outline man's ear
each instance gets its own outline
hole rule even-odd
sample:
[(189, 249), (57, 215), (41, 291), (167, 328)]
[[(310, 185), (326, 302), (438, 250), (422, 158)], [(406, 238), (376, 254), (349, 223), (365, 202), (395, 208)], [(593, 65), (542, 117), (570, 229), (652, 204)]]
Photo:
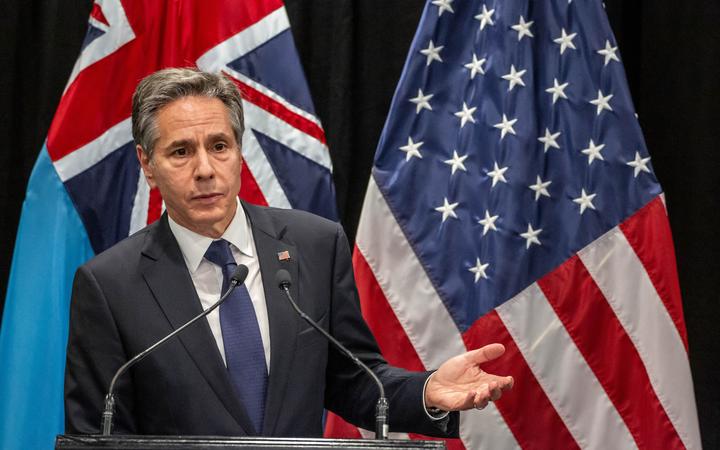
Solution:
[(152, 189), (156, 187), (153, 170), (150, 159), (147, 154), (143, 150), (140, 145), (136, 145), (136, 150), (138, 159), (149, 186)]

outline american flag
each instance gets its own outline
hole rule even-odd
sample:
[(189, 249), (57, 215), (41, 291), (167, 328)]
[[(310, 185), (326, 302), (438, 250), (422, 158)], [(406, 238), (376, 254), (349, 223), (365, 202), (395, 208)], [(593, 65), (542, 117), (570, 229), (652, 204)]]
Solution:
[(661, 188), (656, 178), (631, 99), (616, 42), (600, 0), (476, 1), (432, 0), (427, 3), (405, 65), (377, 151), (357, 235), (354, 263), (363, 311), (389, 361), (413, 369), (434, 369), (449, 357), (492, 342), (505, 344), (506, 355), (484, 366), (486, 371), (515, 377), (515, 388), (485, 410), (461, 414), (461, 442), (450, 442), (450, 447), (483, 448), (697, 448), (701, 446), (673, 246)]
[[(207, 71), (225, 73), (243, 92), (247, 129), (242, 142), (245, 169), (243, 173), (241, 197), (255, 203), (279, 207), (304, 209), (333, 219), (337, 218), (331, 174), (331, 163), (323, 130), (315, 112), (294, 44), (287, 15), (281, 0), (229, 1), (195, 2), (98, 0), (94, 3), (84, 44), (48, 134), (47, 148), (56, 170), (77, 207), (95, 251), (99, 252), (157, 219), (163, 208), (159, 192), (150, 190), (140, 170), (131, 135), (130, 104), (132, 93), (140, 79), (162, 68), (195, 66)], [(291, 176), (294, 172), (303, 172), (303, 177)]]
[[(331, 174), (331, 163), (323, 129), (316, 115), (295, 47), (282, 0), (121, 0), (96, 0), (93, 5), (86, 37), (28, 185), (15, 251), (0, 335), (0, 360), (11, 369), (0, 374), (0, 449), (52, 448), (55, 435), (63, 432), (63, 379), (71, 282), (78, 265), (158, 218), (164, 207), (158, 192), (150, 190), (138, 164), (131, 135), (131, 96), (139, 80), (161, 68), (195, 66), (208, 71), (221, 72), (235, 82), (244, 95), (246, 129), (242, 142), (244, 161), (241, 196), (254, 203), (307, 210), (335, 220), (337, 216)], [(41, 289), (37, 285), (37, 267), (46, 269)]]

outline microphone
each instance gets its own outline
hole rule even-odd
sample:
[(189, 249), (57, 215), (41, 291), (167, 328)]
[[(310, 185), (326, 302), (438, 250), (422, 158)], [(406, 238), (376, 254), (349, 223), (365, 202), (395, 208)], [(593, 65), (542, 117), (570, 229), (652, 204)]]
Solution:
[(109, 436), (112, 432), (113, 420), (115, 401), (114, 391), (115, 385), (120, 376), (126, 372), (130, 367), (137, 363), (188, 327), (220, 306), (226, 300), (236, 287), (244, 282), (248, 274), (248, 269), (246, 265), (238, 265), (230, 280), (230, 284), (227, 290), (216, 303), (186, 323), (128, 361), (119, 368), (112, 379), (105, 400), (104, 411), (102, 415), (102, 436)]
[(384, 388), (378, 377), (351, 351), (347, 348), (320, 326), (299, 308), (293, 299), (289, 289), (292, 283), (291, 275), (286, 269), (281, 269), (277, 271), (275, 279), (278, 286), (286, 295), (293, 308), (298, 314), (303, 319), (319, 332), (339, 350), (370, 376), (378, 387), (379, 393), (379, 397), (376, 405), (375, 418), (375, 439), (382, 440), (388, 439), (389, 428), (388, 424), (389, 404), (386, 398)]

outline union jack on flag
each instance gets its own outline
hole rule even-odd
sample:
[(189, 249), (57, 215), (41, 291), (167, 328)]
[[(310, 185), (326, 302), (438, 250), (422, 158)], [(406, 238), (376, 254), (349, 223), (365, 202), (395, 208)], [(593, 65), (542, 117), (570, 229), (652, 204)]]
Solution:
[[(203, 70), (225, 73), (243, 92), (246, 127), (242, 142), (244, 161), (241, 197), (256, 204), (302, 209), (337, 220), (330, 158), (323, 129), (315, 113), (282, 0), (217, 0), (200, 2), (192, 0), (95, 0), (85, 41), (62, 97), (29, 184), (17, 238), (0, 339), (0, 360), (13, 370), (0, 373), (0, 448), (51, 448), (56, 434), (63, 432), (63, 380), (70, 288), (74, 270), (88, 259), (157, 219), (164, 208), (158, 192), (149, 189), (138, 163), (131, 134), (131, 96), (139, 80), (162, 68), (196, 66)], [(37, 269), (47, 269), (41, 290), (37, 288)]]
[(363, 310), (388, 360), (413, 369), (433, 369), (449, 357), (492, 342), (504, 343), (506, 354), (483, 367), (490, 372), (515, 377), (515, 388), (484, 410), (461, 413), (461, 440), (448, 445), (473, 449), (556, 448), (701, 448), (672, 240), (663, 199), (633, 107), (618, 49), (600, 0), (501, 1), (497, 0), (427, 1), (377, 151), (357, 236), (354, 264)]

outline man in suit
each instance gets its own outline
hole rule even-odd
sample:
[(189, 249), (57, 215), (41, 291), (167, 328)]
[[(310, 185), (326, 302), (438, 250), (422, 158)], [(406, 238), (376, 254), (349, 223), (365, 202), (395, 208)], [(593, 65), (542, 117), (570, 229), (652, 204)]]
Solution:
[(409, 431), (430, 435), (457, 435), (458, 409), (482, 408), (512, 386), (513, 379), (484, 373), (478, 365), (503, 353), (499, 343), (450, 359), (435, 372), (415, 373), (391, 367), (383, 360), (359, 310), (348, 243), (339, 224), (303, 212), (254, 206), (239, 201), (243, 120), (240, 93), (225, 77), (189, 69), (169, 69), (152, 74), (140, 83), (133, 98), (133, 133), (140, 162), (149, 185), (160, 190), (167, 209), (160, 220), (101, 254), (77, 270), (73, 291), (65, 386), (66, 432), (71, 433), (98, 433), (103, 399), (113, 374), (122, 364), (214, 303), (224, 291), (235, 264), (245, 264), (250, 270), (246, 280), (224, 304), (126, 373), (117, 383), (116, 432), (128, 434), (322, 436), (322, 408), (330, 409), (356, 425), (372, 429), (377, 388), (362, 371), (299, 318), (273, 280), (278, 269), (288, 269), (294, 281), (290, 290), (302, 309), (361, 358), (383, 382), (390, 405), (390, 430)]

